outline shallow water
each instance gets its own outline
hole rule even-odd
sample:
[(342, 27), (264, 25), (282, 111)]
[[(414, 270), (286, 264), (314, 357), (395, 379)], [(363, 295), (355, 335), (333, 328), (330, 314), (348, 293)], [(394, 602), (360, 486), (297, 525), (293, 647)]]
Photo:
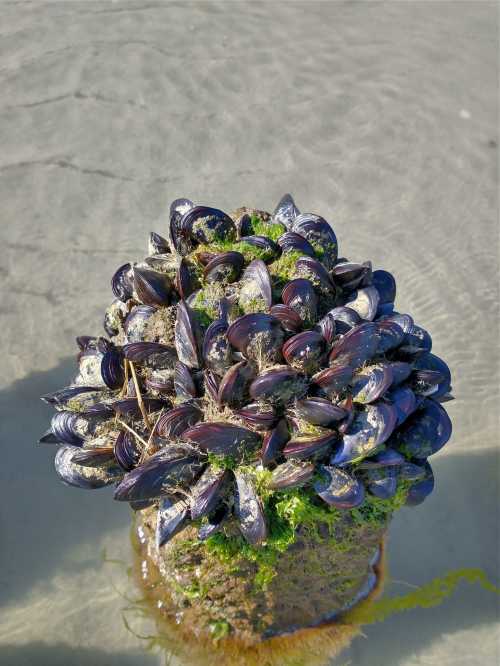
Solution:
[[(66, 488), (55, 481), (51, 451), (34, 446), (51, 413), (37, 397), (64, 385), (73, 373), (74, 335), (100, 331), (102, 313), (111, 296), (107, 284), (115, 267), (144, 253), (149, 230), (165, 233), (167, 204), (180, 195), (228, 209), (244, 204), (270, 209), (284, 192), (292, 190), (300, 208), (321, 213), (334, 225), (343, 255), (392, 270), (399, 283), (398, 309), (411, 312), (432, 333), (435, 351), (451, 363), (456, 400), (448, 406), (455, 427), (452, 441), (433, 461), (438, 486), (423, 506), (402, 511), (392, 525), (389, 542), (390, 594), (399, 594), (459, 567), (479, 567), (498, 581), (498, 339), (497, 15), (494, 3), (314, 3), (169, 3), (145, 2), (3, 2), (0, 49), (0, 210), (2, 306), (0, 310), (2, 342), (0, 508), (0, 662), (7, 666), (76, 664), (154, 666), (164, 663), (165, 655), (145, 653), (144, 643), (126, 630), (121, 616), (129, 583), (124, 569), (104, 562), (102, 552), (130, 563), (129, 512), (105, 491), (90, 493)], [(443, 664), (494, 664), (500, 661), (498, 596), (465, 584), (440, 607), (403, 613), (370, 627), (334, 663), (339, 666), (408, 666)]]

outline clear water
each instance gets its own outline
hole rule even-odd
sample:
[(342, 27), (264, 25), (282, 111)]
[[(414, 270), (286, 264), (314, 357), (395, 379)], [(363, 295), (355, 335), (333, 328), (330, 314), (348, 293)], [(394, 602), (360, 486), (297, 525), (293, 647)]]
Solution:
[[(497, 26), (495, 3), (423, 3), (297, 2), (291, 3), (143, 2), (3, 2), (0, 32), (0, 182), (2, 390), (0, 394), (2, 461), (0, 467), (0, 661), (1, 665), (152, 666), (165, 663), (165, 654), (144, 652), (144, 643), (127, 630), (121, 618), (130, 584), (125, 570), (103, 561), (103, 553), (130, 564), (129, 512), (105, 491), (76, 491), (58, 484), (52, 468), (52, 451), (35, 445), (51, 414), (37, 397), (66, 384), (74, 372), (74, 335), (100, 331), (102, 313), (110, 299), (109, 278), (116, 266), (143, 255), (149, 230), (164, 233), (167, 204), (180, 195), (228, 209), (245, 204), (271, 209), (282, 193), (292, 190), (300, 207), (322, 213), (335, 227), (343, 255), (392, 270), (399, 282), (398, 306), (431, 331), (435, 348), (452, 366), (455, 401), (448, 406), (454, 425), (453, 440), (435, 457), (436, 491), (423, 506), (398, 514), (390, 531), (388, 595), (402, 594), (460, 567), (479, 567), (498, 582), (498, 369)], [(438, 608), (410, 610), (370, 627), (334, 662), (338, 666), (488, 665), (499, 663), (499, 597), (474, 585), (463, 584)], [(154, 629), (139, 618), (132, 626), (146, 634)]]

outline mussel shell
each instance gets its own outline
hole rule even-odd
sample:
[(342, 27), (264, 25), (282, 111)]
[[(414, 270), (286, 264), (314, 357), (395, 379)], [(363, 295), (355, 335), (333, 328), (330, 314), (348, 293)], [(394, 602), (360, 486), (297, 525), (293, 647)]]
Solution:
[(162, 393), (169, 394), (173, 392), (174, 388), (174, 375), (171, 369), (165, 369), (161, 370), (154, 370), (149, 373), (145, 381), (145, 385), (148, 389)]
[(165, 254), (170, 252), (170, 249), (168, 241), (160, 235), (154, 232), (150, 232), (148, 246), (148, 254), (151, 255)]
[(71, 409), (77, 406), (79, 411), (85, 408), (94, 404), (100, 400), (103, 393), (102, 387), (76, 385), (72, 385), (41, 397), (41, 400), (53, 406), (57, 409)]
[(174, 535), (181, 531), (188, 521), (189, 517), (189, 506), (186, 501), (180, 500), (174, 503), (170, 498), (165, 498), (161, 500), (157, 515), (156, 532), (156, 548), (160, 548), (173, 538)]
[(102, 378), (106, 386), (111, 389), (118, 389), (123, 385), (124, 379), (124, 371), (122, 354), (114, 349), (104, 353), (101, 360), (101, 372)]
[(84, 466), (73, 462), (73, 456), (77, 453), (81, 451), (80, 447), (68, 445), (63, 445), (57, 451), (54, 462), (56, 472), (64, 483), (71, 486), (87, 489), (94, 489), (103, 487), (114, 483), (121, 478), (123, 471), (117, 466)]
[(181, 299), (186, 300), (195, 290), (195, 285), (192, 273), (184, 257), (182, 257), (176, 272), (175, 285)]
[(192, 520), (196, 520), (212, 512), (216, 507), (228, 488), (232, 476), (229, 470), (221, 470), (208, 467), (197, 481), (191, 488), (190, 508)]
[(390, 321), (376, 321), (375, 324), (379, 338), (379, 341), (377, 349), (377, 354), (384, 354), (388, 351), (397, 347), (402, 343), (405, 336), (403, 330), (396, 322)]
[(336, 333), (336, 326), (334, 318), (328, 313), (316, 324), (315, 328), (322, 336), (326, 342), (330, 345), (334, 342), (335, 337)]
[(288, 442), (283, 451), (283, 455), (288, 459), (302, 460), (313, 459), (320, 459), (328, 456), (331, 452), (333, 446), (338, 442), (338, 436), (336, 432), (330, 431), (323, 435), (314, 438), (309, 435), (305, 435), (300, 437), (294, 437)]
[(271, 316), (265, 313), (250, 313), (236, 319), (229, 327), (227, 331), (227, 338), (232, 346), (242, 353), (248, 358), (253, 358), (259, 361), (263, 359), (269, 362), (281, 359), (281, 347), (284, 335), (283, 331), (278, 320)]
[(292, 196), (287, 193), (279, 201), (273, 213), (273, 217), (274, 221), (285, 225), (287, 229), (291, 228), (296, 218), (300, 215), (300, 211), (296, 206)]
[(393, 377), (392, 385), (396, 386), (400, 384), (406, 380), (410, 375), (412, 371), (412, 365), (408, 363), (400, 361), (394, 361), (390, 363)]
[(51, 428), (47, 429), (44, 434), (39, 438), (38, 443), (43, 444), (58, 444), (62, 443), (60, 441), (53, 432)]
[(174, 375), (174, 388), (177, 398), (181, 400), (190, 400), (193, 398), (197, 397), (197, 389), (189, 368), (185, 364), (180, 361), (175, 364)]
[(132, 270), (132, 266), (130, 263), (126, 263), (118, 268), (114, 274), (111, 281), (111, 285), (113, 293), (118, 300), (125, 302), (132, 298), (133, 292)]
[(336, 236), (333, 230), (323, 217), (312, 214), (301, 214), (295, 220), (291, 230), (304, 236), (313, 246), (317, 250), (322, 251), (321, 260), (329, 270), (334, 267), (338, 257), (338, 245)]
[(169, 234), (169, 243), (173, 252), (176, 252), (183, 256), (190, 253), (194, 249), (194, 244), (190, 238), (190, 229), (189, 225), (181, 226), (181, 222), (183, 218), (194, 206), (193, 202), (188, 199), (181, 198), (173, 201), (170, 207)]
[(208, 262), (204, 269), (204, 276), (206, 281), (210, 283), (215, 282), (231, 283), (238, 280), (244, 265), (244, 257), (241, 253), (234, 251), (230, 251), (218, 254)]
[(72, 463), (86, 467), (100, 467), (108, 465), (110, 463), (115, 461), (115, 457), (113, 447), (108, 446), (106, 447), (76, 447), (77, 449), (72, 456)]
[(180, 438), (185, 431), (200, 421), (203, 416), (202, 412), (193, 402), (185, 402), (162, 414), (156, 424), (155, 433), (159, 436), (165, 439), (175, 439)]
[(372, 286), (367, 286), (369, 287), (360, 288), (348, 296), (348, 300), (344, 305), (356, 311), (362, 319), (372, 322), (376, 315), (379, 302), (379, 295), (377, 289)]
[(331, 365), (350, 365), (353, 369), (361, 366), (373, 357), (377, 349), (379, 339), (377, 333), (375, 323), (367, 322), (356, 327), (347, 332), (332, 348), (329, 358)]
[(181, 229), (189, 229), (192, 238), (197, 241), (204, 244), (209, 244), (218, 241), (229, 240), (227, 241), (235, 240), (236, 236), (236, 228), (232, 219), (225, 213), (219, 209), (202, 206), (195, 206), (184, 215), (179, 224)]
[(397, 434), (397, 449), (409, 458), (426, 458), (440, 450), (448, 441), (452, 432), (452, 426), (451, 421), (445, 409), (439, 403), (426, 399), (423, 408), (417, 411), (402, 425)]
[(425, 352), (430, 352), (432, 348), (432, 340), (430, 334), (420, 326), (414, 325), (405, 334), (402, 344), (399, 346), (398, 351), (410, 356), (417, 356)]
[(319, 480), (314, 484), (314, 488), (317, 493), (328, 505), (343, 509), (347, 509), (356, 507), (362, 504), (365, 495), (362, 483), (343, 470), (337, 468), (332, 466), (321, 466), (321, 472), (323, 479)]
[(318, 298), (314, 289), (310, 281), (302, 278), (298, 278), (286, 284), (283, 290), (282, 295), (283, 303), (297, 312), (303, 321), (314, 322), (317, 316), (318, 302)]
[(399, 474), (400, 478), (405, 480), (412, 481), (418, 481), (426, 477), (426, 470), (424, 466), (409, 462), (403, 460), (403, 461), (399, 468)]
[(352, 382), (352, 394), (354, 402), (365, 404), (372, 403), (384, 395), (391, 385), (393, 380), (392, 369), (390, 364), (384, 363), (371, 366), (366, 366), (357, 372), (354, 376)]
[(174, 332), (176, 350), (180, 361), (190, 368), (199, 368), (201, 364), (200, 358), (199, 343), (200, 334), (197, 322), (190, 308), (184, 301), (180, 301), (177, 306), (177, 314)]
[[(134, 418), (141, 415), (141, 410), (136, 396), (116, 400), (110, 405), (116, 413), (124, 417), (130, 417)], [(157, 398), (143, 396), (142, 401), (145, 409), (148, 414), (153, 413), (169, 405), (169, 403)]]
[(304, 255), (312, 257), (315, 257), (315, 252), (313, 247), (305, 237), (295, 232), (288, 231), (277, 239), (277, 243), (284, 253), (292, 251), (299, 252)]
[(254, 432), (243, 427), (224, 422), (202, 422), (190, 428), (182, 434), (182, 440), (194, 443), (200, 450), (220, 455), (227, 455), (239, 457), (246, 451), (250, 451), (256, 448), (260, 443), (260, 437)]
[(315, 287), (317, 287), (321, 293), (328, 294), (336, 291), (329, 273), (323, 264), (315, 258), (307, 256), (303, 256), (298, 258), (295, 265), (295, 271), (296, 275), (307, 279), (311, 281)]
[(367, 471), (364, 476), (365, 484), (369, 492), (377, 498), (386, 500), (391, 498), (396, 494), (398, 482), (398, 469), (394, 466), (385, 466), (387, 467), (373, 468)]
[(405, 461), (404, 456), (395, 450), (390, 448), (387, 448), (377, 453), (372, 457), (365, 459), (358, 464), (357, 469), (363, 470), (368, 469), (375, 469), (393, 466), (401, 466)]
[(170, 280), (166, 274), (144, 268), (136, 267), (133, 270), (133, 285), (139, 301), (145, 305), (158, 306), (168, 305), (171, 299), (173, 288)]
[(368, 456), (372, 456), (390, 436), (396, 426), (396, 412), (392, 406), (381, 403), (366, 407), (364, 411), (358, 412), (349, 428), (344, 434), (341, 445), (332, 459), (332, 464), (339, 465), (357, 462)]
[(438, 383), (436, 391), (432, 395), (433, 400), (437, 400), (447, 394), (451, 389), (451, 374), (448, 366), (441, 358), (429, 352), (420, 355), (414, 362), (414, 368), (417, 370), (434, 370), (440, 373), (443, 377), (442, 381)]
[(434, 488), (434, 477), (432, 469), (429, 463), (427, 461), (424, 466), (425, 476), (422, 480), (417, 481), (410, 486), (406, 500), (406, 504), (409, 506), (416, 506), (422, 503), (432, 492)]
[(265, 263), (261, 259), (256, 259), (251, 262), (245, 270), (240, 283), (240, 290), (239, 301), (243, 308), (253, 301), (263, 302), (263, 309), (269, 309), (272, 305), (272, 286), (270, 276)]
[(238, 407), (245, 403), (248, 396), (248, 388), (254, 373), (250, 365), (245, 361), (241, 361), (227, 370), (220, 383), (218, 393), (218, 400), (219, 404), (226, 404), (231, 407)]
[(125, 320), (123, 326), (127, 339), (128, 343), (136, 342), (140, 342), (144, 340), (147, 323), (150, 317), (157, 311), (156, 307), (148, 305), (140, 305), (132, 308)]
[(318, 386), (328, 395), (335, 395), (345, 389), (349, 384), (353, 376), (353, 369), (348, 365), (335, 364), (335, 366), (322, 370), (311, 377), (311, 381)]
[(226, 334), (228, 327), (227, 321), (222, 319), (217, 319), (209, 325), (205, 333), (203, 343), (202, 354), (205, 365), (219, 375), (223, 375), (232, 365), (232, 351), (229, 345)]
[(290, 367), (286, 366), (277, 366), (261, 373), (250, 385), (250, 395), (256, 400), (264, 400), (268, 401), (272, 404), (285, 404), (295, 397), (300, 397), (307, 391), (307, 381)]
[(362, 264), (345, 261), (341, 263), (337, 263), (333, 268), (331, 272), (334, 282), (346, 291), (356, 289), (370, 271), (370, 264)]
[(212, 370), (205, 369), (203, 372), (204, 395), (209, 397), (213, 402), (217, 403), (218, 399), (219, 379)]
[(171, 445), (160, 450), (126, 475), (117, 487), (114, 495), (115, 499), (122, 501), (150, 500), (174, 493), (180, 487), (188, 485), (197, 475), (201, 471), (202, 465), (197, 456), (193, 455), (190, 448), (179, 445)]
[(146, 364), (151, 367), (160, 368), (170, 364), (172, 358), (173, 352), (172, 348), (164, 344), (153, 342), (132, 342), (122, 346), (122, 351), (125, 358), (133, 363)]
[(83, 443), (83, 438), (80, 434), (77, 428), (78, 414), (70, 411), (59, 411), (54, 414), (51, 421), (51, 429), (54, 436), (58, 442), (75, 446), (81, 446)]
[(240, 530), (243, 536), (250, 544), (255, 546), (265, 541), (267, 535), (267, 531), (262, 504), (257, 494), (253, 484), (251, 476), (237, 470), (235, 471), (236, 485), (235, 504), (234, 508), (239, 524)]
[(276, 461), (282, 452), (285, 445), (288, 441), (290, 437), (289, 429), (287, 424), (286, 419), (281, 419), (276, 425), (274, 429), (269, 431), (264, 435), (261, 453), (261, 461), (262, 465), (267, 466)]
[(308, 374), (312, 374), (318, 370), (325, 354), (326, 346), (325, 340), (321, 334), (315, 331), (311, 330), (297, 334), (285, 342), (282, 348), (282, 353), (287, 363), (297, 370)]
[(302, 419), (311, 424), (324, 427), (328, 427), (341, 420), (347, 416), (347, 410), (334, 404), (328, 400), (317, 397), (312, 397), (296, 401), (294, 408), (297, 415)]
[(396, 296), (396, 282), (394, 276), (386, 270), (375, 270), (372, 274), (372, 284), (377, 290), (379, 294), (379, 304), (394, 303)]
[(339, 306), (329, 311), (328, 315), (332, 317), (335, 322), (337, 334), (338, 333), (343, 335), (353, 328), (361, 324), (363, 321), (357, 312), (351, 308), (343, 306)]
[(297, 312), (288, 306), (283, 304), (276, 304), (270, 308), (270, 314), (280, 322), (281, 326), (285, 331), (293, 334), (297, 333), (301, 330), (303, 323), (301, 318)]
[(133, 435), (127, 431), (121, 430), (117, 437), (114, 446), (114, 455), (116, 460), (123, 470), (127, 472), (131, 470), (138, 465), (141, 457), (141, 449)]
[(418, 405), (416, 397), (412, 390), (407, 386), (398, 386), (386, 394), (386, 399), (392, 404), (396, 411), (396, 415), (397, 419), (396, 426), (400, 426), (408, 417), (411, 414), (416, 410)]
[(416, 369), (412, 372), (410, 384), (416, 394), (424, 396), (431, 396), (434, 400), (434, 394), (437, 392), (440, 385), (445, 379), (445, 375), (438, 371), (426, 369)]
[(377, 322), (386, 321), (390, 321), (394, 322), (399, 325), (405, 334), (411, 331), (414, 325), (414, 321), (412, 317), (408, 314), (404, 314), (393, 312), (389, 315), (384, 315), (376, 320)]
[(220, 530), (229, 513), (227, 506), (225, 504), (221, 504), (212, 512), (208, 515), (207, 522), (201, 525), (198, 534), (199, 540), (204, 541)]
[(264, 406), (259, 403), (250, 403), (241, 409), (235, 410), (235, 414), (249, 426), (253, 429), (259, 431), (266, 431), (274, 427), (277, 423), (279, 419), (279, 416), (271, 406)]
[(291, 460), (277, 466), (273, 473), (268, 485), (269, 489), (274, 490), (282, 490), (292, 488), (296, 488), (304, 486), (314, 476), (315, 464), (307, 461)]

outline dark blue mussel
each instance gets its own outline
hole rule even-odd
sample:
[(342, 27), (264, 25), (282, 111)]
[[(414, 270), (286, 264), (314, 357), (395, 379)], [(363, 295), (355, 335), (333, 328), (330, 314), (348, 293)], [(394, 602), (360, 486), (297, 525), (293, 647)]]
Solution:
[(343, 470), (330, 466), (322, 466), (320, 471), (323, 478), (314, 484), (314, 488), (318, 495), (329, 505), (339, 508), (353, 508), (360, 505), (364, 499), (364, 488), (362, 483)]
[(315, 253), (314, 249), (307, 239), (303, 236), (294, 232), (288, 231), (278, 238), (277, 243), (284, 253), (292, 251), (299, 252), (304, 255), (312, 257), (315, 257)]
[(396, 494), (398, 482), (398, 470), (396, 466), (385, 466), (378, 468), (372, 468), (366, 471), (364, 475), (364, 479), (367, 490), (373, 495), (381, 499), (389, 499)]
[(411, 485), (407, 495), (406, 504), (410, 506), (415, 506), (421, 504), (432, 492), (434, 488), (434, 477), (432, 469), (429, 463), (425, 462), (424, 468), (425, 476)]
[(377, 289), (372, 286), (367, 286), (369, 287), (360, 288), (348, 296), (345, 306), (350, 308), (357, 312), (362, 319), (368, 321), (373, 321), (376, 315), (379, 303), (379, 295)]
[(300, 317), (303, 322), (315, 322), (317, 317), (318, 301), (317, 295), (310, 281), (302, 278), (298, 278), (286, 284), (283, 290), (282, 295), (283, 303), (295, 311)]
[(332, 269), (337, 261), (338, 253), (338, 245), (336, 236), (333, 230), (323, 217), (312, 214), (301, 214), (295, 219), (291, 230), (303, 236), (309, 241), (316, 251), (327, 268)]
[(92, 466), (82, 465), (73, 461), (74, 456), (82, 450), (79, 446), (63, 445), (57, 451), (54, 464), (57, 473), (64, 483), (76, 487), (87, 489), (93, 489), (103, 487), (117, 482), (123, 476), (123, 470), (116, 465)]
[(390, 272), (383, 270), (375, 270), (372, 274), (372, 285), (376, 288), (379, 295), (379, 304), (394, 303), (396, 296), (396, 282), (394, 277)]
[(220, 500), (225, 494), (232, 480), (232, 475), (229, 470), (219, 469), (208, 467), (197, 481), (191, 488), (190, 508), (192, 520), (195, 520), (211, 513), (217, 506)]
[(312, 397), (307, 399), (297, 400), (294, 407), (296, 414), (301, 418), (311, 424), (324, 427), (331, 427), (337, 422), (346, 417), (347, 411), (343, 408), (334, 404), (329, 400), (317, 397)]
[(273, 472), (269, 485), (270, 490), (282, 490), (292, 488), (297, 488), (303, 486), (311, 480), (314, 474), (315, 467), (314, 463), (308, 461), (290, 460), (277, 466)]
[(242, 456), (245, 451), (250, 451), (256, 448), (260, 443), (260, 437), (254, 432), (243, 427), (224, 422), (202, 422), (186, 430), (182, 435), (183, 441), (194, 443), (199, 450), (220, 455)]
[(282, 224), (284, 224), (287, 229), (291, 229), (295, 219), (301, 214), (295, 203), (292, 196), (287, 193), (279, 201), (273, 213), (273, 220)]
[(170, 207), (169, 232), (169, 236), (168, 240), (172, 251), (182, 255), (189, 254), (194, 248), (194, 244), (191, 239), (189, 226), (181, 227), (181, 221), (186, 213), (194, 207), (193, 202), (188, 199), (182, 198), (173, 201)]
[(304, 377), (288, 366), (276, 366), (263, 372), (251, 383), (249, 391), (251, 396), (256, 400), (263, 400), (268, 401), (272, 404), (285, 404), (290, 401), (293, 397), (300, 397), (307, 391), (307, 383)]
[(321, 333), (311, 330), (299, 333), (292, 337), (283, 344), (282, 351), (283, 355), (288, 364), (292, 366), (295, 370), (311, 374), (319, 370), (320, 365), (325, 355), (326, 347), (326, 341)]
[(259, 497), (252, 482), (251, 476), (235, 469), (236, 486), (235, 503), (235, 513), (238, 519), (240, 530), (244, 538), (252, 545), (257, 545), (263, 542), (267, 536), (267, 531), (263, 508)]
[(157, 518), (156, 529), (156, 547), (159, 548), (166, 544), (176, 534), (184, 528), (189, 519), (189, 506), (187, 502), (182, 499), (174, 501), (169, 498), (163, 498), (160, 502)]
[(262, 465), (267, 466), (276, 461), (282, 452), (285, 445), (288, 441), (290, 437), (289, 429), (287, 424), (286, 419), (281, 419), (276, 425), (274, 429), (269, 431), (264, 435), (261, 453), (261, 459)]
[(339, 341), (334, 344), (329, 357), (330, 365), (348, 365), (354, 368), (359, 367), (374, 356), (378, 345), (378, 338), (376, 325), (370, 322), (367, 322), (352, 329), (342, 336)]
[(452, 430), (451, 420), (443, 407), (432, 400), (426, 399), (423, 407), (415, 412), (398, 430), (396, 437), (396, 448), (409, 458), (426, 458), (440, 450), (450, 438)]
[(232, 219), (225, 213), (221, 210), (204, 206), (195, 206), (186, 213), (180, 221), (179, 225), (182, 232), (189, 232), (191, 238), (200, 243), (207, 244), (226, 240), (231, 241), (236, 239), (236, 228)]
[(164, 273), (144, 268), (135, 267), (133, 270), (133, 285), (139, 301), (145, 305), (156, 306), (168, 305), (171, 300), (173, 292), (173, 286), (168, 276)]

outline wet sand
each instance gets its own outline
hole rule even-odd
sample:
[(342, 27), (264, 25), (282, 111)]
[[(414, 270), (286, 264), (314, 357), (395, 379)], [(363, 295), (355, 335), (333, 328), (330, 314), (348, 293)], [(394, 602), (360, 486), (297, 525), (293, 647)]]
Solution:
[[(499, 327), (497, 61), (498, 22), (495, 3), (423, 3), (300, 2), (294, 3), (143, 2), (2, 2), (0, 32), (0, 237), (4, 260), (0, 262), (2, 366), (0, 392), (2, 463), (0, 467), (0, 662), (9, 666), (75, 664), (157, 666), (165, 657), (143, 652), (144, 643), (126, 630), (121, 618), (128, 578), (122, 567), (103, 563), (102, 551), (129, 564), (128, 509), (111, 500), (110, 491), (82, 492), (59, 485), (52, 468), (52, 451), (34, 446), (51, 415), (37, 397), (66, 384), (74, 371), (75, 335), (100, 332), (103, 311), (111, 299), (109, 279), (116, 266), (144, 255), (149, 230), (165, 234), (168, 203), (180, 195), (228, 210), (243, 204), (271, 210), (283, 192), (292, 191), (301, 210), (319, 212), (331, 222), (339, 239), (341, 255), (393, 271), (399, 284), (398, 310), (410, 312), (433, 336), (434, 350), (451, 364), (456, 401), (448, 406), (455, 427), (452, 442), (433, 459), (437, 490), (421, 508), (402, 511), (393, 524), (389, 542), (390, 593), (400, 594), (458, 567), (479, 567), (498, 580), (498, 471)], [(463, 584), (451, 599), (438, 608), (405, 613), (370, 628), (334, 663), (372, 666), (499, 663), (498, 600), (491, 594)]]

